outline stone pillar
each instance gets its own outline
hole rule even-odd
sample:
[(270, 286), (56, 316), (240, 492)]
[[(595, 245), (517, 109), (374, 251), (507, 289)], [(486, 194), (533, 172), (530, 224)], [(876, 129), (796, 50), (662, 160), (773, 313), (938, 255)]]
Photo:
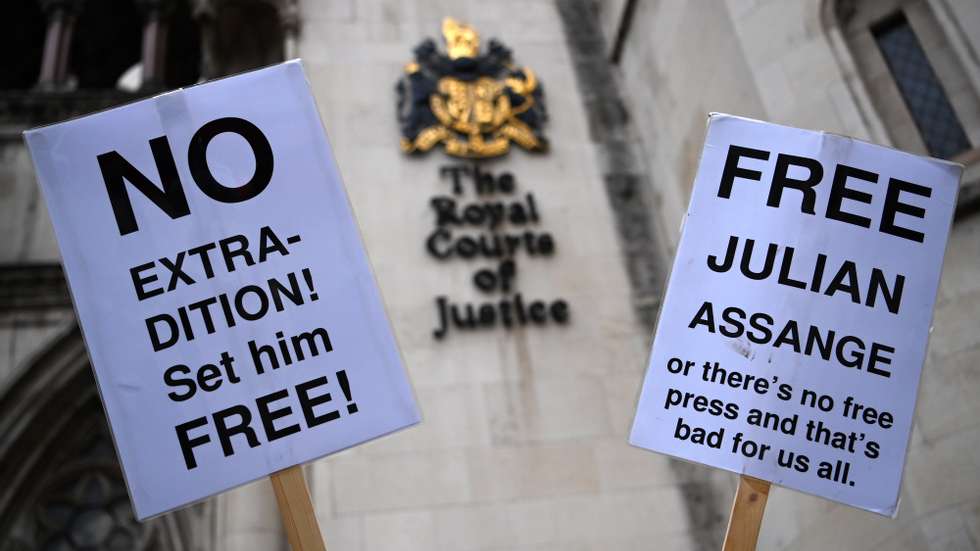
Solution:
[(200, 80), (205, 81), (221, 75), (217, 74), (214, 46), (214, 37), (215, 33), (214, 22), (216, 15), (216, 9), (212, 0), (193, 0), (192, 16), (197, 23), (199, 28), (201, 49), (200, 72)]
[(141, 90), (150, 91), (163, 89), (166, 85), (165, 80), (167, 41), (167, 35), (169, 19), (173, 8), (173, 0), (140, 0), (138, 4), (144, 14), (144, 22), (142, 42), (142, 79)]
[(42, 0), (42, 8), (48, 21), (41, 68), (37, 86), (39, 90), (50, 91), (62, 89), (66, 84), (71, 42), (76, 17), (81, 3), (77, 0)]
[(300, 25), (299, 7), (294, 0), (289, 0), (280, 7), (280, 19), (283, 30), (284, 42), (283, 47), (284, 59), (287, 60), (298, 57), (298, 40)]

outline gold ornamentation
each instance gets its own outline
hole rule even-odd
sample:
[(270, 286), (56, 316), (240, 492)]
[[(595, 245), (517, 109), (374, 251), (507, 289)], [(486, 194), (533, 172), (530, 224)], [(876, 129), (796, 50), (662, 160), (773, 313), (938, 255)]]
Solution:
[(411, 153), (429, 151), (441, 143), (449, 155), (470, 158), (495, 157), (508, 152), (511, 141), (530, 151), (543, 151), (547, 146), (538, 129), (545, 117), (541, 91), (535, 73), (527, 68), (515, 68), (511, 63), (509, 50), (491, 39), (488, 54), (479, 55), (479, 36), (476, 30), (451, 18), (446, 18), (442, 25), (448, 56), (436, 53), (432, 41), (423, 42), (416, 50), (417, 60), (405, 65), (406, 80), (400, 85), (400, 116), (404, 135), (400, 144), (403, 151)]
[(451, 17), (447, 17), (443, 19), (442, 29), (443, 35), (447, 45), (447, 49), (450, 59), (456, 59), (465, 57), (470, 58), (476, 57), (479, 47), (479, 36), (475, 29), (466, 24), (461, 24)]

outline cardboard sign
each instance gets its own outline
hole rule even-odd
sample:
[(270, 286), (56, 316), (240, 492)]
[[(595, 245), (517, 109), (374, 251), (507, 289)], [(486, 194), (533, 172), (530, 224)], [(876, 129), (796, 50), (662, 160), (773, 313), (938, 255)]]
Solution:
[(142, 519), (413, 424), (420, 418), (342, 183), (300, 62), (288, 63), (170, 93), (64, 123), (25, 133), (61, 248), (65, 270), (137, 516)]
[(920, 375), (961, 171), (959, 166), (838, 136), (716, 114), (711, 117), (686, 220), (672, 270), (630, 439), (634, 445), (758, 478), (882, 514), (895, 514)]

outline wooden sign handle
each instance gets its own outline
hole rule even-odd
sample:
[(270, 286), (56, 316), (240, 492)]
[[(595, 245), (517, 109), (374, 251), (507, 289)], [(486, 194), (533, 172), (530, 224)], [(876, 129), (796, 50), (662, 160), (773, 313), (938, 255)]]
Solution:
[(302, 468), (298, 465), (274, 473), (270, 476), (289, 543), (293, 551), (326, 551)]
[(755, 551), (770, 488), (769, 482), (741, 474), (736, 495), (733, 504), (729, 522), (723, 547), (723, 551)]

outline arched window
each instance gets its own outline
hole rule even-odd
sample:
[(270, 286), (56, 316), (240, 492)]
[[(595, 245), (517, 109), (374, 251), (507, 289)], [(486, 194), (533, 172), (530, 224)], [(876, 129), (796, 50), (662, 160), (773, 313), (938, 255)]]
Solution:
[(88, 0), (83, 3), (74, 23), (74, 32), (67, 62), (69, 68), (61, 87), (83, 90), (108, 90), (118, 88), (125, 91), (147, 93), (194, 84), (200, 77), (201, 53), (200, 31), (193, 17), (189, 0)]
[(206, 0), (10, 0), (11, 6), (5, 6), (5, 17), (0, 19), (0, 54), (4, 61), (0, 79), (0, 123), (12, 128), (38, 126), (102, 109), (162, 90), (191, 85), (201, 81), (203, 59), (201, 30), (196, 7)]
[(980, 144), (980, 96), (970, 81), (948, 39), (926, 0), (884, 0), (872, 2), (861, 2), (854, 0), (836, 0), (833, 4), (833, 14), (866, 89), (871, 103), (893, 145), (901, 149), (942, 158), (955, 159), (967, 156)]
[(210, 540), (211, 503), (205, 502), (140, 523), (135, 519), (79, 329), (74, 326), (57, 337), (6, 385), (0, 388), (0, 477), (4, 482), (0, 490), (0, 551), (47, 550), (123, 549), (145, 551), (187, 551), (205, 546)]
[(53, 122), (105, 108), (164, 90), (191, 85), (207, 78), (214, 78), (273, 64), (295, 55), (295, 43), (299, 27), (298, 0), (10, 0), (0, 24), (0, 49), (4, 70), (0, 75), (0, 124), (28, 127)]

